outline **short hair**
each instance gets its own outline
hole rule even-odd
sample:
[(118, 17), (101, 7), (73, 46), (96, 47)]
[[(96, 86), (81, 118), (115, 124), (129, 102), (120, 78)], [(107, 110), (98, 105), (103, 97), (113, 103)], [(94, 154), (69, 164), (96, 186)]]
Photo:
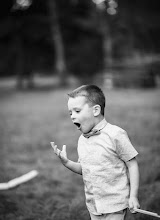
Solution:
[(87, 102), (92, 104), (93, 105), (97, 104), (100, 105), (101, 109), (101, 113), (104, 117), (105, 102), (105, 98), (104, 94), (100, 88), (98, 86), (94, 85), (83, 85), (79, 87), (68, 94), (69, 97), (74, 98), (79, 96), (83, 96), (86, 97)]

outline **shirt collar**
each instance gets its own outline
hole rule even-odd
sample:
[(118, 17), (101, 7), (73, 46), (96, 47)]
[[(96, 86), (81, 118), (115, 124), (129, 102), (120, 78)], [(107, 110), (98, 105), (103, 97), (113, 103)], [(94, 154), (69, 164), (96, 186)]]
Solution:
[(107, 124), (107, 122), (105, 118), (101, 120), (93, 129), (102, 130)]

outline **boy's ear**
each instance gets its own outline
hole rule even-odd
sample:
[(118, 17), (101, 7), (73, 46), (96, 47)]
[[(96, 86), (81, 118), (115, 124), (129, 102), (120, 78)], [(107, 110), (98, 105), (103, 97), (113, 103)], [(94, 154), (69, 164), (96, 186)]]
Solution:
[(100, 115), (101, 111), (101, 106), (100, 105), (96, 105), (94, 106), (93, 107), (93, 112), (94, 116), (96, 116)]

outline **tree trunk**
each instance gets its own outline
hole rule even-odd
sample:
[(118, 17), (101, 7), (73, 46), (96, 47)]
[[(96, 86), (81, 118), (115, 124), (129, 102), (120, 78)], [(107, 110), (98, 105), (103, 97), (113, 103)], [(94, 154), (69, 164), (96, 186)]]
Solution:
[(48, 4), (50, 19), (51, 24), (53, 41), (55, 50), (55, 71), (59, 78), (61, 86), (66, 84), (66, 73), (67, 73), (65, 57), (64, 52), (64, 46), (62, 36), (62, 34), (60, 30), (60, 26), (58, 21), (57, 10), (55, 1), (51, 0), (48, 0)]

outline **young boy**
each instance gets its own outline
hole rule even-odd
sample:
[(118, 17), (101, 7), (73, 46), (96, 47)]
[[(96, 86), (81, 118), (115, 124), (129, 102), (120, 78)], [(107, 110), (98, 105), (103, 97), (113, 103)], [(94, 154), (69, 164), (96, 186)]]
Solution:
[(70, 116), (72, 121), (82, 133), (78, 141), (78, 154), (79, 158), (78, 162), (74, 162), (68, 159), (65, 145), (63, 145), (62, 151), (58, 149), (56, 145), (52, 141), (52, 145), (55, 154), (59, 157), (63, 165), (74, 172), (82, 175), (85, 189), (86, 203), (88, 209), (92, 220), (121, 220), (125, 219), (126, 210), (128, 206), (132, 213), (135, 213), (134, 209), (139, 207), (138, 197), (139, 175), (138, 165), (136, 160), (137, 152), (132, 145), (125, 131), (119, 127), (111, 124), (106, 121), (104, 117), (105, 101), (105, 97), (101, 89), (94, 85), (85, 85), (76, 89), (69, 94), (68, 105)]

